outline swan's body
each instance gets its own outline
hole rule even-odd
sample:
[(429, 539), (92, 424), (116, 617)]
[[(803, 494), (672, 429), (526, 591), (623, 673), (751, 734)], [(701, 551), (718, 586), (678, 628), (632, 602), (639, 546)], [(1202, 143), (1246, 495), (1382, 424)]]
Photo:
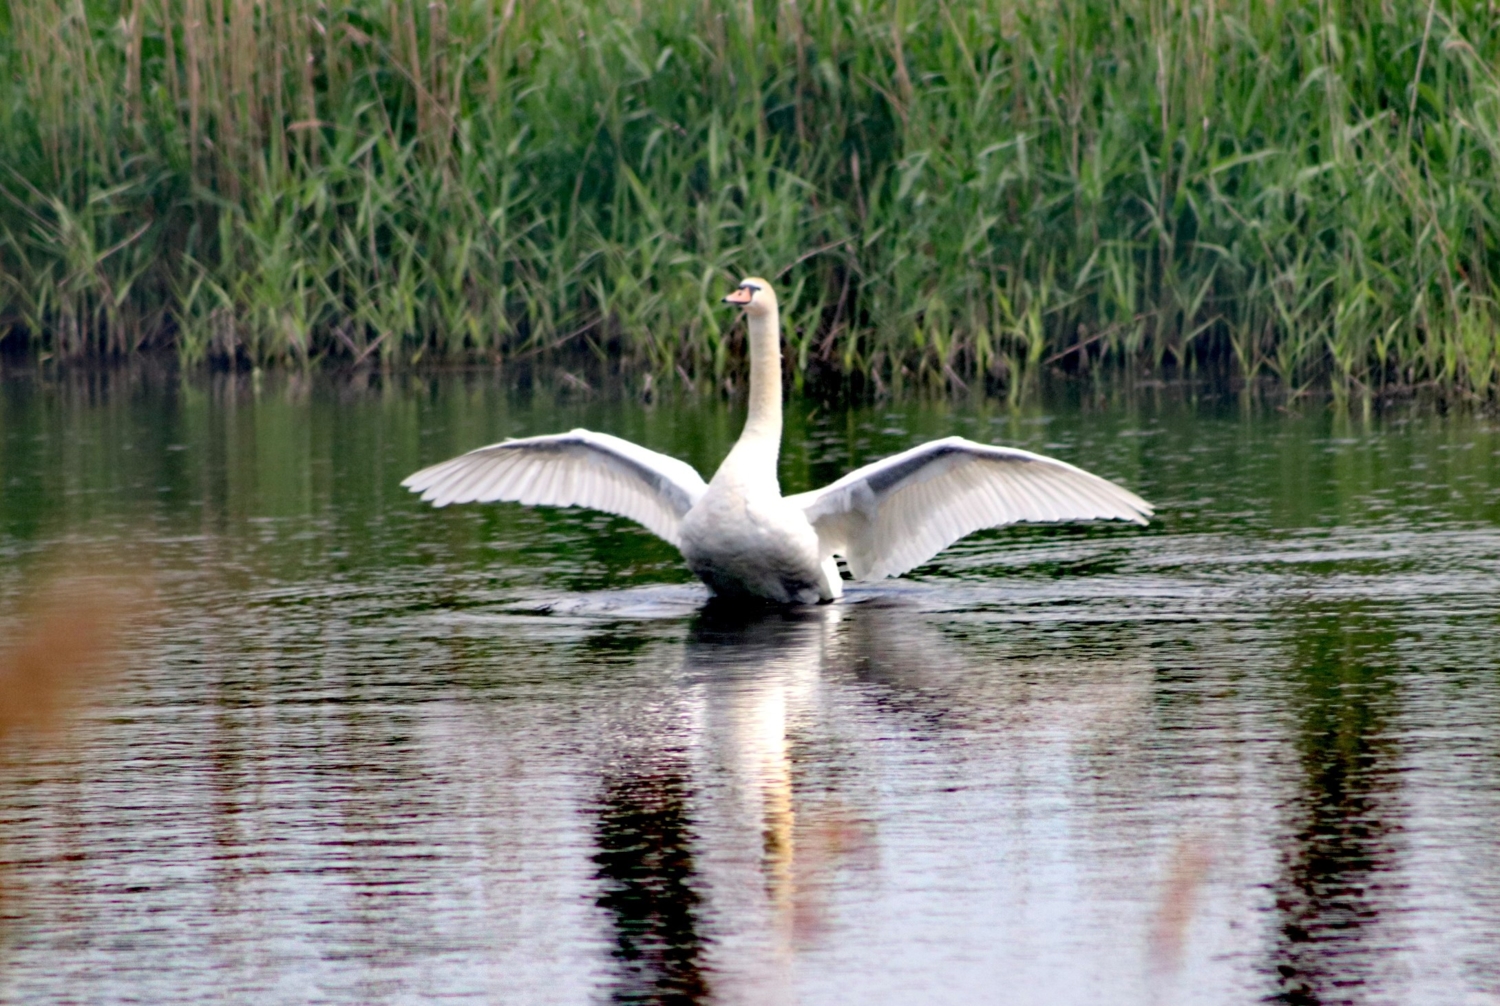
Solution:
[(783, 498), (776, 472), (782, 425), (780, 338), (777, 299), (766, 281), (748, 278), (725, 301), (747, 308), (751, 363), (749, 413), (742, 435), (708, 484), (688, 464), (612, 436), (579, 429), (569, 433), (511, 440), (479, 449), (419, 471), (401, 483), (434, 504), (505, 500), (534, 505), (583, 506), (632, 518), (681, 550), (688, 565), (716, 594), (759, 598), (784, 603), (810, 603), (839, 597), (843, 591), (835, 556), (842, 556), (857, 581), (900, 575), (972, 531), (1016, 522), (1115, 519), (1145, 524), (1152, 506), (1125, 489), (1064, 462), (1020, 450), (985, 445), (955, 437), (934, 441), (855, 470), (823, 489)]

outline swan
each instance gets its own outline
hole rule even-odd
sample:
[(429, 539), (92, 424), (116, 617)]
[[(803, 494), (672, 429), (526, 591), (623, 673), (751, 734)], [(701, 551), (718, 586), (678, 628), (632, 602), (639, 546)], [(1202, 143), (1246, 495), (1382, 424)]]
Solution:
[(527, 505), (582, 506), (630, 518), (680, 549), (688, 567), (717, 595), (790, 604), (832, 601), (843, 594), (837, 557), (842, 557), (855, 581), (901, 575), (973, 531), (1014, 523), (1107, 519), (1146, 524), (1153, 506), (1124, 488), (1067, 463), (1019, 449), (986, 445), (955, 436), (932, 441), (855, 470), (824, 488), (783, 498), (776, 471), (782, 427), (782, 374), (778, 301), (770, 282), (755, 277), (744, 279), (723, 301), (744, 309), (748, 322), (750, 369), (748, 415), (741, 435), (708, 484), (685, 462), (607, 434), (583, 430), (509, 440), (477, 449), (411, 474), (401, 484), (437, 507), (470, 502), (511, 501)]

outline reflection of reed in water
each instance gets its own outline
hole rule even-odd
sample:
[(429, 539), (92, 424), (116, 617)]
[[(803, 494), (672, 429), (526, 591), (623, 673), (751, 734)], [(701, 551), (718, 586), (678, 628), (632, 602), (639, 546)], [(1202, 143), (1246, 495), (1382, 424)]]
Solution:
[(1399, 829), (1399, 750), (1388, 729), (1398, 698), (1387, 661), (1396, 633), (1384, 625), (1368, 626), (1346, 613), (1302, 624), (1294, 643), (1296, 686), (1293, 696), (1301, 790), (1290, 803), (1289, 833), (1281, 851), (1281, 870), (1272, 887), (1280, 920), (1269, 965), (1278, 1003), (1307, 1004), (1348, 1000), (1350, 988), (1377, 984), (1383, 956), (1377, 932), (1384, 913), (1396, 907), (1379, 882), (1395, 861), (1395, 836)]
[(703, 941), (698, 931), (698, 906), (688, 805), (690, 793), (681, 751), (669, 751), (652, 758), (629, 758), (612, 767), (604, 781), (596, 830), (598, 851), (594, 858), (604, 889), (597, 903), (611, 915), (616, 943), (613, 955), (617, 963), (613, 998), (618, 1002), (694, 1003), (706, 998), (708, 987), (702, 967)]
[[(611, 994), (614, 1002), (693, 1003), (708, 998), (710, 990), (703, 963), (704, 941), (700, 931), (701, 887), (694, 851), (696, 839), (693, 818), (695, 788), (689, 756), (691, 703), (679, 690), (634, 689), (620, 692), (611, 722), (602, 730), (600, 787), (593, 805), (596, 877), (601, 889), (595, 903), (607, 913), (613, 940)], [(623, 622), (591, 637), (586, 644), (601, 671), (621, 663), (630, 663), (648, 638)]]

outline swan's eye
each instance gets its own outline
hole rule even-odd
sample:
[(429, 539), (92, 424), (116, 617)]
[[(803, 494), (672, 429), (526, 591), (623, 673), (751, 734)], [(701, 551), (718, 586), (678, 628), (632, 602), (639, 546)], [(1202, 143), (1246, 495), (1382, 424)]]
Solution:
[(761, 287), (755, 284), (745, 283), (740, 285), (740, 289), (747, 290), (754, 292), (760, 292)]

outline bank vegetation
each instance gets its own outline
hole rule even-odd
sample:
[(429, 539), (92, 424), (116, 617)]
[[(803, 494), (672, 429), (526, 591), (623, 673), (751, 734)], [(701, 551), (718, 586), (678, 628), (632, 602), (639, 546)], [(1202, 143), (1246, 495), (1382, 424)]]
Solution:
[(1042, 367), (1200, 370), (1372, 391), (1429, 384), (1484, 397), (1499, 390), (1500, 17), (1490, 0), (1280, 0), (758, 0), (492, 0), (470, 3), (271, 0), (4, 0), (0, 27), (0, 350), (65, 361), (166, 349), (189, 364), (258, 365), (512, 361), (581, 349), (661, 380), (724, 381), (743, 368), (742, 336), (718, 298), (744, 272), (780, 281), (794, 378), (869, 388), (1006, 385)]

